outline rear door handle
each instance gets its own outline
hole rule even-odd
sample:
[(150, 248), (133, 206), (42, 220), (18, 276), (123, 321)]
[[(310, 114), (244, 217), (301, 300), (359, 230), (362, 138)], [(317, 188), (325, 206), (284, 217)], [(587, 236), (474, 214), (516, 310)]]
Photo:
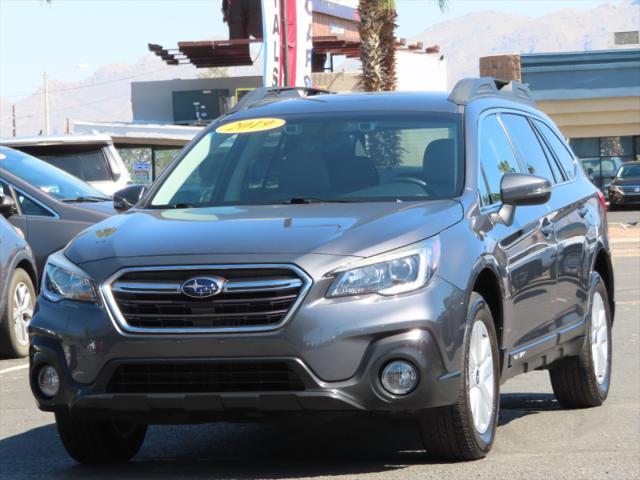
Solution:
[(543, 219), (540, 230), (542, 234), (543, 234), (545, 238), (549, 239), (553, 236), (554, 232), (554, 227), (552, 223), (546, 218)]
[(579, 215), (583, 218), (587, 215), (588, 211), (588, 209), (586, 205), (584, 204), (580, 204), (577, 210)]

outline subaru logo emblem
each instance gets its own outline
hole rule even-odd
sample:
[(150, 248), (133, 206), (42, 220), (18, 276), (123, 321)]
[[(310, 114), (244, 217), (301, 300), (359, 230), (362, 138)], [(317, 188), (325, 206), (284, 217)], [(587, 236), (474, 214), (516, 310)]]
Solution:
[(213, 296), (221, 292), (225, 279), (218, 277), (195, 277), (187, 280), (181, 285), (181, 292), (187, 296), (194, 298), (205, 298)]

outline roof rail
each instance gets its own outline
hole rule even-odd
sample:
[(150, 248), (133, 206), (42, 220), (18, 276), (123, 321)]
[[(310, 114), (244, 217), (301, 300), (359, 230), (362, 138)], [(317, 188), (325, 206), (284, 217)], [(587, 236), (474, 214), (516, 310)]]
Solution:
[(250, 91), (242, 97), (234, 107), (228, 111), (232, 113), (248, 108), (257, 104), (277, 101), (288, 98), (296, 98), (330, 94), (335, 93), (326, 90), (309, 87), (261, 87)]
[(478, 78), (468, 78), (462, 79), (454, 86), (447, 100), (459, 105), (465, 105), (474, 99), (485, 97), (496, 97), (524, 103), (531, 105), (535, 104), (528, 86), (520, 82), (514, 80), (510, 81), (495, 79), (492, 77), (482, 77)]

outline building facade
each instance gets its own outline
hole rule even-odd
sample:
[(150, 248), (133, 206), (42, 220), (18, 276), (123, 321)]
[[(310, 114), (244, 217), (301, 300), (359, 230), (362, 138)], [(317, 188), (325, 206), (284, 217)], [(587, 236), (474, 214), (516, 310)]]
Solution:
[(520, 55), (514, 54), (486, 57), (480, 60), (480, 75), (509, 79), (518, 79), (529, 85), (538, 106), (552, 118), (569, 141), (574, 151), (581, 159), (583, 165), (601, 188), (605, 188), (623, 161), (640, 160), (640, 48), (626, 48), (614, 50)]

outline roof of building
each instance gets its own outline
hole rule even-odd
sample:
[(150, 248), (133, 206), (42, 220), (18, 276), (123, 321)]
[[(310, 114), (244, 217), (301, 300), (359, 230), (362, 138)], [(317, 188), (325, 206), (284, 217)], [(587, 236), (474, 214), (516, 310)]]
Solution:
[(529, 54), (521, 55), (522, 80), (530, 86), (535, 100), (562, 100), (613, 97), (640, 96), (640, 49), (620, 49), (614, 50)]
[(111, 137), (103, 134), (85, 133), (87, 134), (59, 135), (20, 137), (10, 137), (0, 139), (0, 144), (11, 147), (16, 146), (56, 145), (61, 144), (76, 144), (111, 143)]
[(360, 21), (359, 13), (357, 9), (353, 8), (326, 0), (312, 0), (312, 11), (324, 14), (356, 22)]

